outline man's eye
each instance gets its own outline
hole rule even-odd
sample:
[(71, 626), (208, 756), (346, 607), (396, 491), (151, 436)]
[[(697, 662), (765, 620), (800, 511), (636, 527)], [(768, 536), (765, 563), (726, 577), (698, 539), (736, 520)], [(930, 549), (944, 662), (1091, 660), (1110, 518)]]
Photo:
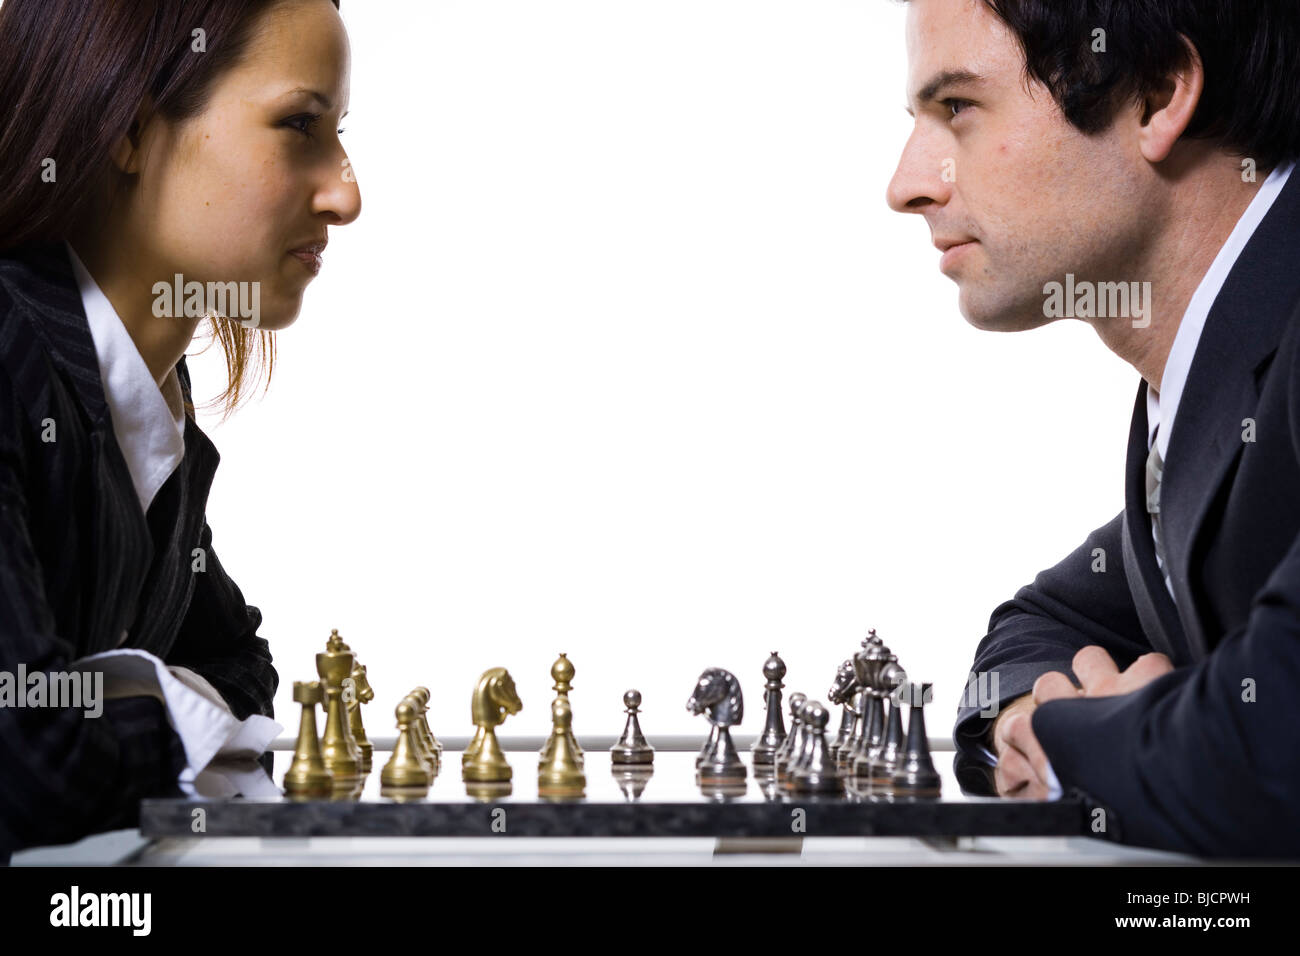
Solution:
[(951, 98), (944, 101), (944, 105), (950, 109), (954, 117), (973, 105), (970, 101), (959, 99)]

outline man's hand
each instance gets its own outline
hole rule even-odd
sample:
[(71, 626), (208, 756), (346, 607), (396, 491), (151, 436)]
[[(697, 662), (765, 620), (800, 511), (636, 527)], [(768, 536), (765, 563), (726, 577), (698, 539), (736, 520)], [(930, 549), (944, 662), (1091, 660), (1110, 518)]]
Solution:
[(1043, 675), (1035, 682), (1032, 695), (1036, 704), (1042, 704), (1050, 700), (1080, 696), (1095, 697), (1115, 696), (1130, 693), (1141, 688), (1155, 679), (1173, 670), (1172, 662), (1165, 654), (1151, 653), (1140, 656), (1124, 671), (1120, 672), (1110, 655), (1100, 646), (1090, 645), (1078, 651), (1072, 661), (1071, 667), (1083, 686), (1077, 689), (1067, 675), (1061, 672), (1050, 672)]
[(999, 760), (994, 772), (994, 780), (1000, 796), (1046, 799), (1048, 793), (1046, 769), (1047, 758), (1032, 731), (1031, 718), (1037, 704), (1031, 693), (1017, 699), (1000, 713), (993, 723), (991, 733), (993, 749)]
[(1167, 655), (1156, 653), (1144, 654), (1122, 673), (1103, 647), (1092, 645), (1079, 650), (1071, 662), (1071, 667), (1083, 686), (1077, 688), (1064, 672), (1050, 672), (1041, 676), (1035, 683), (1032, 693), (1016, 700), (994, 720), (991, 735), (998, 763), (994, 776), (999, 795), (1043, 799), (1048, 796), (1047, 777), (1048, 759), (1032, 730), (1031, 717), (1037, 706), (1051, 700), (1081, 696), (1102, 697), (1131, 693), (1174, 669)]

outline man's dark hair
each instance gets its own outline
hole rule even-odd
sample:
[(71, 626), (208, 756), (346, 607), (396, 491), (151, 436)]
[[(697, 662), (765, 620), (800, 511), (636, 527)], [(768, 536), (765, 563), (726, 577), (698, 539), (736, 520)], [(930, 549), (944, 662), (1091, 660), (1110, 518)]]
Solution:
[[(1020, 38), (1028, 75), (1047, 86), (1068, 121), (1085, 133), (1097, 133), (1109, 127), (1120, 108), (1158, 90), (1165, 78), (1191, 62), (1186, 37), (1202, 61), (1206, 80), (1201, 100), (1185, 134), (1189, 138), (1215, 140), (1233, 154), (1252, 159), (1264, 171), (1300, 155), (1300, 0), (982, 0)], [(1105, 52), (1094, 52), (1095, 30), (1104, 30)]]

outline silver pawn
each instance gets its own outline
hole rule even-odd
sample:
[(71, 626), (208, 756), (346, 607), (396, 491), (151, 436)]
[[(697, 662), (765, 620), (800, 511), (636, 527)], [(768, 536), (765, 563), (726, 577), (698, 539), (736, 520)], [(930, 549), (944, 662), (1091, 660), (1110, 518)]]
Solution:
[(829, 713), (821, 703), (815, 701), (805, 707), (805, 719), (809, 726), (810, 747), (806, 762), (792, 773), (793, 791), (800, 793), (823, 794), (841, 794), (844, 788), (843, 780), (836, 771), (834, 761), (830, 758), (825, 737), (825, 730), (829, 720)]
[(642, 765), (654, 763), (654, 749), (646, 740), (639, 725), (638, 713), (642, 698), (639, 690), (631, 689), (626, 692), (623, 697), (627, 718), (622, 736), (616, 744), (611, 747), (611, 763), (623, 765)]
[(938, 796), (940, 792), (940, 777), (934, 767), (928, 745), (923, 712), (924, 704), (930, 701), (932, 684), (926, 683), (919, 685), (909, 685), (909, 717), (906, 750), (891, 778), (891, 783), (896, 790), (917, 796)]
[(778, 777), (784, 780), (788, 772), (790, 764), (801, 754), (804, 738), (801, 717), (803, 707), (807, 699), (806, 695), (800, 692), (795, 692), (790, 695), (788, 703), (791, 720), (791, 727), (785, 742), (777, 755), (776, 765)]

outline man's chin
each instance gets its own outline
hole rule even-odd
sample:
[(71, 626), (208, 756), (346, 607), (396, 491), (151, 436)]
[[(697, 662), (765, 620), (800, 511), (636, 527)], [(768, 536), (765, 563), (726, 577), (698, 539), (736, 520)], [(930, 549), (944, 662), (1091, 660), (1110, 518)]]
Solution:
[(959, 310), (969, 324), (980, 331), (999, 332), (1015, 332), (1032, 330), (1047, 324), (1052, 320), (1044, 315), (1040, 303), (1030, 305), (1020, 304), (1016, 308), (980, 301), (971, 296), (963, 289), (959, 297)]

